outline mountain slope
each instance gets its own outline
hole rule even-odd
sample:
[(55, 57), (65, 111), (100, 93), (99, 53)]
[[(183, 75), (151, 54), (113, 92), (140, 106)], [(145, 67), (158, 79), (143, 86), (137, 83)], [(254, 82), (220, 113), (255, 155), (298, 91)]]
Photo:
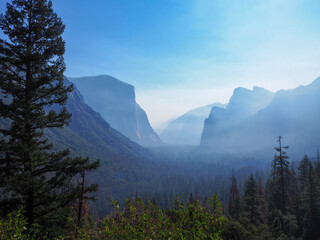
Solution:
[[(117, 154), (124, 155), (137, 155), (145, 153), (145, 149), (130, 140), (112, 128), (110, 126), (100, 115), (100, 114), (92, 110), (85, 102), (81, 94), (74, 85), (74, 92), (69, 93), (66, 108), (72, 115), (70, 125), (61, 129), (50, 129), (45, 133), (52, 139), (58, 140), (57, 144), (61, 143), (70, 147), (78, 154), (90, 154), (90, 156), (104, 157)], [(70, 83), (66, 77), (64, 82), (69, 85)]]
[[(104, 216), (111, 206), (105, 204), (110, 200), (111, 195), (116, 199), (122, 200), (127, 197), (132, 193), (137, 191), (147, 184), (150, 179), (150, 175), (156, 176), (156, 170), (152, 161), (151, 156), (147, 150), (115, 130), (96, 112), (89, 107), (85, 102), (80, 92), (75, 87), (73, 92), (69, 93), (66, 108), (72, 115), (70, 124), (61, 129), (45, 129), (45, 135), (53, 144), (55, 150), (70, 148), (72, 156), (77, 156), (90, 157), (91, 161), (100, 160), (101, 165), (97, 171), (89, 174), (85, 177), (89, 182), (99, 184), (99, 190), (97, 194), (97, 202), (94, 203), (97, 212), (93, 213), (96, 216)], [(6, 119), (0, 118), (0, 126), (9, 126), (10, 122)], [(64, 80), (67, 85), (71, 84), (66, 77)], [(60, 106), (53, 106), (54, 110)], [(1, 91), (0, 92), (0, 97), (3, 98)]]
[(212, 107), (214, 106), (225, 107), (225, 105), (218, 103), (214, 103), (216, 104), (212, 104), (194, 109), (191, 110), (172, 121), (164, 128), (160, 135), (161, 139), (167, 144), (182, 145), (199, 145), (203, 128), (205, 118), (207, 118), (209, 114)]
[[(260, 87), (254, 87), (253, 90), (242, 88), (236, 88), (233, 93), (228, 104), (225, 109), (218, 107), (213, 106), (208, 117), (205, 121), (203, 130), (201, 138), (201, 148), (211, 151), (228, 151), (232, 149), (232, 145), (230, 148), (227, 148), (228, 142), (232, 140), (232, 135), (236, 131), (238, 126), (242, 121), (255, 114), (260, 110), (267, 106), (272, 100), (275, 94)], [(226, 144), (226, 149), (224, 148), (224, 144)], [(241, 141), (239, 138), (237, 141)]]
[(154, 146), (162, 144), (162, 142), (158, 136), (153, 130), (150, 124), (147, 116), (143, 109), (136, 103), (134, 87), (117, 79), (106, 75), (103, 76), (72, 78), (71, 79), (75, 84), (83, 95), (86, 103), (92, 107), (95, 111), (99, 112), (104, 119), (115, 129), (139, 144), (147, 146)]
[(235, 154), (259, 153), (272, 155), (277, 136), (282, 136), (285, 144), (290, 146), (290, 152), (296, 156), (307, 153), (312, 154), (315, 150), (317, 145), (320, 141), (320, 77), (312, 83), (306, 86), (301, 86), (292, 90), (283, 90), (279, 91), (273, 96), (268, 104), (254, 103), (256, 107), (254, 111), (242, 110), (245, 109), (252, 109), (247, 105), (252, 105), (253, 99), (249, 101), (241, 101), (246, 103), (240, 107), (234, 106), (232, 111), (228, 112), (229, 103), (226, 111), (219, 109), (213, 108), (208, 119), (206, 119), (204, 130), (202, 136), (201, 149), (214, 152), (227, 152)]

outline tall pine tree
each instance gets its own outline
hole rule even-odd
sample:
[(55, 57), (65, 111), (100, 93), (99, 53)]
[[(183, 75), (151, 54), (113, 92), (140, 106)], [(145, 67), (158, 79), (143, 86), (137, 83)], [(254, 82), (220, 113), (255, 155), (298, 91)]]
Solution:
[(232, 175), (232, 181), (229, 198), (228, 207), (228, 214), (233, 218), (237, 220), (239, 220), (240, 215), (241, 211), (241, 202), (240, 193), (238, 188), (237, 181), (233, 173)]
[(272, 165), (273, 171), (271, 172), (271, 176), (273, 187), (273, 195), (274, 199), (273, 199), (277, 209), (281, 210), (283, 214), (286, 214), (287, 210), (288, 195), (287, 188), (288, 184), (289, 166), (288, 156), (287, 156), (285, 151), (283, 151), (289, 147), (287, 146), (282, 146), (282, 142), (281, 141), (282, 137), (280, 136), (279, 135), (278, 140), (279, 146), (274, 148), (278, 153), (278, 155), (275, 155)]
[(89, 158), (70, 158), (68, 149), (58, 152), (54, 151), (44, 134), (45, 128), (61, 128), (70, 121), (71, 114), (68, 113), (63, 105), (66, 103), (68, 93), (72, 91), (72, 86), (65, 86), (63, 80), (63, 74), (65, 67), (63, 55), (65, 51), (65, 43), (61, 36), (64, 31), (65, 27), (62, 21), (53, 10), (51, 1), (43, 0), (14, 0), (8, 4), (6, 13), (0, 15), (0, 26), (7, 39), (0, 39), (0, 87), (3, 97), (0, 101), (0, 117), (9, 123), (9, 127), (0, 126), (0, 183), (1, 195), (0, 199), (1, 213), (5, 214), (10, 211), (14, 211), (23, 206), (29, 227), (35, 222), (47, 230), (49, 226), (58, 226), (64, 224), (71, 204), (81, 193), (94, 191), (97, 187), (92, 185), (83, 189), (75, 184), (74, 177), (84, 172), (97, 168), (98, 162), (90, 163)]
[(307, 165), (307, 172), (305, 177), (304, 186), (301, 199), (304, 216), (303, 239), (320, 239), (320, 228), (319, 230), (320, 222), (320, 193), (318, 185), (318, 181), (316, 173), (314, 171), (311, 161), (309, 161)]
[(265, 194), (261, 177), (259, 177), (259, 179), (257, 183), (257, 188), (258, 196), (260, 203), (259, 202), (260, 214), (261, 218), (260, 219), (261, 223), (265, 224), (266, 223), (267, 223), (268, 216), (267, 205), (265, 198)]
[(293, 189), (292, 174), (289, 168), (289, 162), (285, 150), (288, 149), (288, 146), (282, 146), (281, 138), (283, 137), (279, 136), (277, 141), (279, 145), (274, 148), (277, 152), (272, 163), (272, 170), (267, 185), (266, 192), (268, 201), (269, 209), (269, 222), (273, 224), (275, 220), (279, 218), (283, 230), (286, 235), (291, 236), (296, 236), (298, 231), (298, 227), (296, 217), (295, 209), (293, 205), (294, 203), (290, 201), (290, 191)]
[(317, 145), (317, 154), (316, 169), (317, 175), (320, 180), (320, 157), (319, 152), (319, 148)]
[(297, 223), (297, 228), (298, 226), (297, 232), (297, 236), (301, 236), (302, 230), (302, 219), (301, 201), (299, 188), (298, 183), (298, 177), (297, 179), (295, 168), (293, 163), (292, 162), (291, 175), (291, 185), (289, 189), (290, 189), (290, 196), (291, 202), (292, 212), (295, 216)]
[(298, 171), (299, 189), (302, 193), (303, 192), (306, 184), (308, 172), (309, 171), (308, 169), (311, 163), (307, 155), (306, 154), (300, 162), (298, 167)]
[(257, 225), (263, 223), (263, 219), (264, 215), (263, 210), (263, 206), (264, 202), (259, 193), (257, 184), (254, 178), (252, 172), (250, 176), (245, 183), (243, 199), (243, 215), (249, 219), (252, 224)]

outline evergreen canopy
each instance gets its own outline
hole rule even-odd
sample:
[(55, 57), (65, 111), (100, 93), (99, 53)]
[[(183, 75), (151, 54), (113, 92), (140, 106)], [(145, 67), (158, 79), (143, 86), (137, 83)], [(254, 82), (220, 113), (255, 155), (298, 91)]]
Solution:
[(14, 0), (8, 4), (6, 13), (0, 15), (0, 28), (7, 37), (0, 40), (0, 109), (0, 117), (9, 124), (0, 126), (0, 213), (3, 215), (24, 206), (29, 228), (34, 223), (45, 226), (64, 224), (71, 203), (80, 196), (80, 192), (90, 192), (96, 189), (96, 186), (92, 185), (81, 191), (81, 187), (75, 183), (74, 178), (85, 171), (93, 170), (98, 167), (98, 162), (90, 163), (88, 158), (71, 158), (69, 150), (54, 151), (52, 146), (44, 136), (45, 128), (61, 128), (70, 122), (71, 114), (66, 111), (65, 105), (68, 95), (73, 90), (72, 86), (65, 86), (63, 79), (63, 73), (66, 67), (63, 56), (65, 49), (65, 43), (61, 36), (64, 31), (65, 27), (62, 21), (53, 10), (51, 1), (43, 0)]

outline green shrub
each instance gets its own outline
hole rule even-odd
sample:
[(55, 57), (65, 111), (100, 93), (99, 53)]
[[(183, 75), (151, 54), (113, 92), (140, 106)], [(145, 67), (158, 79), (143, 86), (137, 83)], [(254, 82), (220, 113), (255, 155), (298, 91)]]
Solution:
[(36, 238), (37, 232), (37, 226), (35, 225), (30, 229), (28, 231), (27, 227), (27, 223), (26, 219), (23, 215), (22, 212), (24, 211), (20, 210), (15, 214), (9, 214), (6, 219), (0, 219), (0, 239), (10, 240), (8, 239), (17, 240), (34, 240), (38, 238)]
[(189, 204), (185, 204), (181, 198), (176, 198), (171, 208), (162, 211), (156, 203), (152, 201), (144, 203), (141, 199), (127, 200), (125, 207), (122, 211), (116, 201), (114, 204), (114, 212), (108, 216), (99, 224), (93, 222), (89, 222), (85, 225), (81, 227), (75, 227), (73, 234), (62, 239), (108, 239), (112, 240), (125, 239), (186, 239), (222, 239), (222, 232), (226, 219), (222, 214), (222, 206), (215, 194), (212, 198), (209, 198), (205, 204), (197, 200)]

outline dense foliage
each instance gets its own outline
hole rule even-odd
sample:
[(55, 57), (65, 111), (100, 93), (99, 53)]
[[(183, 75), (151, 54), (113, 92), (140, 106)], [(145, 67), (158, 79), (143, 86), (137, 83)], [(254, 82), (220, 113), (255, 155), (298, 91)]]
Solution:
[[(69, 231), (58, 238), (61, 239), (155, 239), (222, 239), (222, 232), (227, 220), (222, 213), (222, 206), (215, 194), (212, 198), (208, 198), (205, 204), (196, 199), (186, 204), (182, 199), (176, 198), (171, 208), (162, 211), (155, 201), (148, 201), (145, 203), (140, 199), (128, 200), (122, 212), (119, 206), (115, 201), (114, 208), (114, 212), (99, 223), (87, 220), (81, 227), (73, 223), (71, 218)], [(0, 221), (0, 236), (3, 239), (33, 239), (35, 236), (36, 228), (27, 231), (25, 227), (27, 222), (19, 212), (13, 219), (10, 214), (7, 220)]]
[[(156, 197), (151, 200), (146, 196), (144, 200), (136, 196), (126, 201), (122, 208), (118, 202), (113, 202), (113, 211), (101, 220), (92, 220), (89, 215), (83, 216), (81, 223), (77, 222), (77, 215), (70, 215), (69, 224), (65, 226), (65, 231), (59, 239), (227, 239), (267, 239), (320, 239), (319, 220), (320, 201), (319, 160), (311, 161), (306, 155), (296, 167), (294, 163), (289, 164), (287, 169), (288, 179), (286, 183), (290, 198), (285, 200), (286, 211), (282, 209), (281, 194), (274, 196), (273, 191), (281, 191), (281, 181), (274, 181), (271, 186), (270, 182), (275, 178), (274, 171), (278, 171), (281, 177), (280, 165), (276, 166), (272, 160), (270, 176), (267, 183), (263, 184), (260, 177), (250, 174), (242, 185), (238, 185), (236, 176), (232, 174), (229, 196), (229, 201), (227, 207), (223, 208), (216, 195), (205, 200), (200, 200), (198, 195), (190, 194), (187, 201), (185, 196), (176, 197), (170, 207), (161, 208)], [(10, 216), (0, 222), (0, 235), (7, 236), (16, 235), (23, 239), (36, 234), (38, 230), (36, 225), (29, 231), (25, 228), (26, 222), (20, 211), (15, 218)], [(280, 155), (276, 155), (275, 159), (279, 160)]]
[[(272, 168), (264, 193), (260, 180), (258, 183), (252, 175), (247, 179), (241, 201), (243, 206), (238, 209), (233, 208), (229, 211), (229, 215), (233, 216), (235, 211), (239, 211), (241, 216), (239, 222), (234, 216), (233, 223), (233, 227), (237, 229), (241, 233), (245, 230), (238, 226), (246, 227), (246, 230), (251, 229), (250, 233), (252, 236), (261, 237), (261, 233), (259, 229), (264, 229), (264, 235), (269, 232), (274, 239), (320, 239), (320, 221), (320, 190), (319, 167), (319, 158), (313, 162), (306, 155), (300, 162), (297, 168), (291, 162), (291, 168), (286, 154), (283, 150), (289, 147), (281, 147), (281, 137), (278, 138), (279, 146), (275, 148), (278, 153), (274, 158), (272, 164)], [(234, 197), (229, 199), (234, 202), (229, 204), (230, 206), (236, 206)], [(253, 228), (247, 228), (249, 222)], [(235, 190), (231, 188), (231, 196)]]
[(54, 151), (53, 146), (44, 135), (45, 128), (61, 128), (69, 122), (71, 116), (64, 107), (68, 94), (72, 90), (72, 86), (65, 86), (63, 79), (63, 74), (65, 67), (63, 55), (65, 51), (65, 44), (61, 36), (65, 27), (61, 20), (53, 10), (51, 1), (43, 0), (14, 0), (8, 4), (6, 13), (0, 15), (0, 27), (7, 39), (0, 39), (0, 89), (2, 97), (0, 101), (0, 117), (7, 120), (8, 126), (0, 125), (0, 215), (4, 216), (23, 207), (27, 223), (27, 228), (31, 229), (34, 224), (38, 224), (45, 233), (50, 229), (50, 233), (58, 232), (59, 226), (63, 227), (67, 217), (70, 213), (70, 206), (78, 197), (83, 198), (85, 192), (91, 192), (97, 189), (95, 185), (84, 187), (78, 184), (74, 179), (79, 175), (97, 168), (99, 162), (91, 163), (88, 158), (71, 158), (69, 149)]
[(176, 198), (172, 206), (164, 211), (161, 210), (154, 200), (145, 203), (140, 199), (128, 200), (122, 212), (119, 206), (115, 201), (115, 211), (101, 222), (101, 227), (93, 231), (92, 227), (85, 226), (77, 230), (75, 234), (78, 238), (87, 239), (222, 239), (222, 232), (226, 219), (222, 214), (222, 205), (214, 194), (213, 198), (208, 198), (204, 204), (198, 200), (194, 200), (186, 204), (181, 198)]
[[(119, 134), (113, 134), (120, 139), (114, 142), (104, 135), (94, 139), (93, 145), (84, 146), (80, 149), (74, 148), (73, 154), (87, 152), (96, 157), (101, 155), (93, 152), (98, 148), (118, 147), (123, 154), (110, 155), (103, 161), (100, 171), (86, 174), (98, 166), (98, 162), (90, 163), (88, 158), (71, 158), (69, 150), (50, 139), (55, 144), (55, 148), (49, 142), (45, 130), (52, 129), (51, 134), (69, 140), (77, 147), (81, 146), (81, 138), (75, 138), (65, 129), (61, 130), (70, 120), (70, 115), (64, 106), (73, 87), (65, 83), (63, 76), (65, 68), (63, 56), (64, 52), (64, 42), (61, 36), (64, 30), (64, 25), (54, 12), (51, 1), (43, 0), (14, 0), (7, 5), (7, 12), (0, 15), (0, 27), (8, 39), (0, 39), (0, 215), (0, 239), (51, 239), (55, 237), (62, 239), (320, 239), (320, 168), (319, 153), (315, 160), (305, 156), (296, 166), (289, 158), (279, 136), (275, 155), (270, 170), (260, 170), (265, 167), (263, 159), (224, 156), (196, 155), (190, 154), (188, 149), (177, 157), (174, 151), (155, 150), (150, 152), (140, 147), (137, 156), (132, 149), (136, 146)], [(101, 185), (97, 202), (87, 202), (91, 197), (90, 193), (96, 189), (95, 181)], [(132, 193), (138, 196), (124, 202)], [(93, 129), (82, 129), (85, 136)], [(109, 125), (103, 122), (104, 129), (112, 130)], [(113, 211), (109, 203), (115, 199), (120, 202), (113, 202)], [(121, 147), (114, 143), (127, 142)], [(148, 152), (149, 158), (144, 157)]]

